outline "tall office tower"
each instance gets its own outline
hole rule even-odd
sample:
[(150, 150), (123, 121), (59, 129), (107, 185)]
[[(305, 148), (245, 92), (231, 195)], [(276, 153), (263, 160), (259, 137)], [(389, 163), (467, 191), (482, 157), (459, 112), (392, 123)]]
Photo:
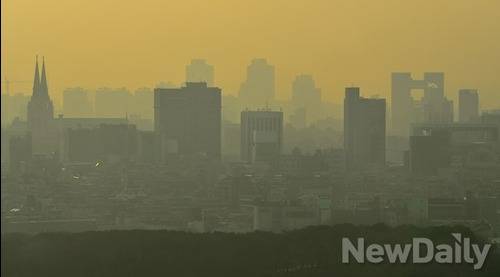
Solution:
[(61, 151), (62, 161), (69, 162), (95, 162), (101, 160), (111, 161), (116, 160), (127, 160), (137, 154), (137, 146), (138, 134), (134, 125), (126, 124), (102, 124), (92, 127), (84, 127), (68, 128), (63, 131), (63, 135)]
[(253, 108), (264, 106), (273, 101), (275, 96), (275, 68), (267, 63), (266, 59), (254, 59), (251, 64), (247, 68), (247, 74), (246, 81), (241, 85), (239, 93), (240, 98), (244, 105), (248, 107), (255, 107)]
[(64, 90), (63, 95), (63, 114), (68, 117), (88, 117), (92, 116), (93, 112), (92, 106), (88, 94), (88, 92), (84, 89), (80, 87), (73, 88), (68, 88)]
[[(32, 158), (32, 140), (30, 135), (26, 133), (22, 135), (19, 134), (10, 136), (5, 138), (7, 140), (6, 145), (2, 152), (2, 155), (5, 151), (8, 161), (8, 170), (12, 172), (20, 172), (23, 164), (26, 165)], [(4, 143), (2, 140), (2, 144)]]
[(478, 121), (479, 119), (479, 97), (478, 93), (476, 89), (459, 89), (459, 121), (464, 123)]
[(232, 158), (237, 159), (239, 158), (240, 151), (240, 147), (241, 137), (240, 139), (241, 132), (240, 123), (234, 123), (224, 120), (223, 119), (222, 128), (222, 155), (230, 159)]
[[(410, 125), (413, 123), (419, 123), (423, 122), (432, 123), (448, 123), (453, 121), (453, 103), (444, 97), (444, 73), (438, 72), (425, 72), (423, 80), (416, 80), (411, 78), (411, 73), (392, 73), (392, 85), (391, 108), (391, 113), (392, 123), (391, 130), (393, 134), (401, 136), (408, 136), (410, 131)], [(412, 95), (412, 90), (419, 90), (423, 91), (423, 98), (419, 100), (415, 99)]]
[(186, 82), (206, 82), (208, 87), (212, 87), (214, 84), (214, 67), (206, 62), (204, 59), (193, 59), (190, 64), (186, 66)]
[(360, 92), (358, 87), (350, 87), (345, 89), (344, 110), (344, 146), (346, 158), (346, 167), (350, 170), (354, 170), (365, 169), (371, 167), (381, 167), (385, 166), (386, 119), (386, 103), (385, 99), (369, 99), (360, 97)]
[(305, 109), (305, 113), (307, 117), (306, 120), (308, 122), (314, 121), (320, 119), (321, 111), (321, 90), (318, 88), (316, 88), (314, 80), (311, 75), (298, 75), (293, 82), (292, 87), (292, 104), (296, 111), (301, 109)]
[(17, 117), (19, 120), (26, 121), (27, 119), (27, 109), (31, 96), (20, 93), (18, 93), (11, 95), (1, 95), (5, 97), (2, 101), (2, 116), (6, 117), (1, 119), (8, 125), (12, 123)]
[(160, 156), (160, 161), (166, 161), (169, 155), (186, 155), (205, 154), (209, 158), (220, 159), (221, 153), (221, 89), (216, 87), (209, 87), (204, 83), (191, 83), (187, 82), (185, 87), (169, 89), (156, 88), (154, 94), (154, 130), (157, 137)]
[[(500, 137), (500, 110), (492, 110), (490, 111), (486, 111), (482, 112), (480, 119), (480, 122), (486, 124), (492, 124), (497, 126), (498, 134)], [(500, 139), (498, 142), (498, 149), (500, 149)]]
[(283, 145), (283, 112), (265, 109), (263, 110), (251, 111), (247, 110), (241, 112), (241, 138), (240, 151), (241, 159), (250, 163), (263, 161), (266, 162), (274, 161), (278, 159), (282, 151)]
[(55, 149), (56, 143), (52, 126), (53, 114), (53, 105), (48, 93), (47, 79), (46, 78), (45, 62), (43, 60), (41, 78), (39, 74), (38, 59), (35, 66), (35, 71), (32, 95), (27, 107), (27, 111), (28, 127), (31, 132), (32, 142), (32, 150), (33, 154), (43, 154), (41, 155), (52, 153)]
[(481, 176), (488, 170), (495, 171), (498, 167), (498, 158), (497, 158), (499, 138), (498, 128), (494, 124), (474, 123), (443, 123), (441, 124), (431, 123), (412, 124), (412, 132), (410, 137), (409, 166), (412, 173), (426, 175), (437, 175), (440, 169), (446, 168), (463, 169), (468, 168), (469, 175), (477, 169)]
[(135, 91), (133, 98), (132, 104), (130, 109), (132, 114), (136, 114), (142, 118), (149, 119), (153, 119), (153, 102), (154, 94), (152, 89), (146, 87), (140, 88)]
[(131, 97), (129, 91), (124, 88), (117, 89), (103, 88), (98, 88), (95, 94), (95, 115), (98, 117), (125, 117), (129, 111), (129, 104)]

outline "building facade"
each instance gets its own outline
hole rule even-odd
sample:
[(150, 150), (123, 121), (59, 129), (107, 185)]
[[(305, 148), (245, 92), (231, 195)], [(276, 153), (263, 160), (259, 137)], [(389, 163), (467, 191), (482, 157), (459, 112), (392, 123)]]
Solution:
[(247, 72), (246, 81), (241, 86), (239, 96), (242, 102), (249, 108), (255, 108), (264, 106), (274, 101), (275, 93), (275, 69), (273, 65), (268, 64), (267, 59), (254, 59), (251, 64), (247, 68)]
[(346, 158), (346, 167), (348, 170), (359, 169), (363, 169), (374, 166), (379, 167), (385, 166), (386, 156), (386, 103), (385, 99), (369, 99), (360, 97), (360, 90), (356, 87), (350, 87), (345, 90), (344, 109), (344, 146)]
[(89, 117), (93, 115), (93, 109), (88, 93), (85, 89), (78, 87), (74, 88), (68, 88), (64, 90), (63, 95), (63, 114), (68, 117)]
[(479, 97), (478, 93), (476, 89), (460, 89), (459, 92), (459, 122), (466, 123), (470, 123), (479, 121)]
[(194, 83), (197, 82), (205, 82), (209, 88), (214, 86), (214, 67), (206, 62), (205, 60), (201, 59), (193, 59), (190, 64), (186, 66), (186, 82)]
[(164, 89), (159, 88), (155, 89), (154, 102), (154, 130), (157, 138), (160, 160), (165, 161), (169, 155), (184, 155), (203, 154), (210, 158), (220, 159), (221, 153), (221, 89), (216, 87), (208, 87), (206, 83), (186, 83), (186, 86), (180, 88)]
[[(392, 73), (391, 112), (391, 130), (394, 135), (409, 137), (411, 123), (446, 123), (453, 122), (453, 103), (444, 96), (444, 73), (440, 72), (426, 72), (423, 79), (419, 80), (412, 78), (411, 73), (403, 72)], [(419, 100), (411, 94), (416, 90), (423, 91), (423, 97)]]
[(321, 90), (316, 87), (314, 80), (311, 75), (298, 75), (293, 82), (292, 87), (292, 104), (295, 111), (295, 116), (303, 110), (304, 116), (304, 122), (309, 123), (320, 119), (322, 110), (321, 94)]
[(283, 142), (283, 113), (280, 111), (273, 111), (265, 109), (263, 110), (251, 111), (247, 110), (241, 112), (241, 143), (240, 145), (241, 149), (240, 156), (242, 160), (251, 163), (261, 161), (270, 161), (277, 160), (282, 152)]

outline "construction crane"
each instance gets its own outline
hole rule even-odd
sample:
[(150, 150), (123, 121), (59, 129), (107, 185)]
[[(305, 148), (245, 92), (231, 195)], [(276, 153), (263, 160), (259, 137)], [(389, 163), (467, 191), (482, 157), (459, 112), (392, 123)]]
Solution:
[(8, 80), (6, 76), (4, 76), (4, 81), (2, 81), (0, 82), (4, 84), (5, 94), (10, 95), (10, 85), (13, 83), (30, 83), (33, 81), (25, 80), (13, 80), (15, 81)]

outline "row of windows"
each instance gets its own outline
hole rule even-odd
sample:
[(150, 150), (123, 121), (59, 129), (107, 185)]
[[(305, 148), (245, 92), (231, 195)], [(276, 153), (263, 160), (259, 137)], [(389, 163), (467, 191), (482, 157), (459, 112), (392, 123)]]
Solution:
[(248, 128), (252, 130), (263, 131), (271, 131), (278, 130), (282, 128), (281, 118), (248, 118)]

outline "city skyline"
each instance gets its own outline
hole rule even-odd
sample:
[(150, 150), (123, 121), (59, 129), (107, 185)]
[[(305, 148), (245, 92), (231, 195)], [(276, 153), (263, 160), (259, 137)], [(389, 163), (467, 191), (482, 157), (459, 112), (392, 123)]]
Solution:
[[(120, 85), (101, 85), (90, 87), (77, 85), (65, 87), (60, 91), (52, 88), (57, 87), (57, 80), (53, 81), (56, 85), (52, 85), (50, 76), (46, 79), (51, 83), (51, 87), (48, 92), (54, 103), (54, 108), (61, 113), (64, 109), (64, 94), (69, 90), (85, 90), (91, 96), (95, 96), (99, 92), (110, 92), (117, 90), (133, 94), (141, 92), (146, 89), (151, 91), (156, 88), (179, 88), (185, 85), (189, 81), (189, 77), (184, 73), (182, 82), (174, 83), (169, 80), (160, 80), (153, 84), (145, 85), (139, 85), (135, 87), (128, 87)], [(32, 82), (33, 76), (21, 81), (13, 80), (3, 77), (1, 89), (2, 94), (7, 93), (11, 96), (21, 95), (26, 96), (31, 96)], [(366, 96), (370, 98), (386, 98), (388, 103), (392, 103), (393, 94), (390, 82), (393, 74), (403, 74), (422, 79), (429, 71), (422, 72), (402, 71), (397, 72), (390, 72), (386, 79), (390, 81), (386, 93), (380, 93), (369, 89)], [(276, 89), (276, 97), (270, 99), (267, 104), (274, 101), (274, 104), (294, 103), (294, 85), (298, 78), (306, 76), (315, 79), (315, 75), (299, 73), (290, 80), (289, 88), (286, 89), (286, 95), (280, 94), (281, 89)], [(456, 90), (449, 90), (449, 84), (454, 82), (446, 77), (446, 87), (443, 91), (445, 97), (449, 99), (453, 105), (453, 109), (457, 112), (455, 117), (458, 117), (460, 92), (467, 86), (458, 84)], [(488, 92), (481, 91), (479, 84), (472, 89), (481, 94), (481, 100), (478, 107), (482, 110), (494, 110), (500, 108), (500, 102), (483, 100), (485, 96)], [(239, 93), (241, 88), (235, 93), (229, 93), (222, 87), (212, 80), (207, 83), (211, 83), (213, 87), (221, 88), (223, 96), (240, 97)], [(324, 96), (329, 94), (321, 93), (321, 97), (321, 102), (342, 105), (343, 98), (333, 100)], [(417, 87), (411, 89), (410, 94), (418, 100), (423, 89)], [(207, 62), (206, 59), (193, 58), (184, 65), (185, 69), (190, 63), (200, 61)], [(342, 87), (342, 89), (355, 85), (367, 87), (359, 82), (351, 82)], [(254, 60), (267, 60), (265, 59), (256, 58), (249, 61), (248, 65), (251, 65)], [(446, 72), (430, 72), (433, 73), (442, 74), (447, 77)], [(245, 79), (243, 76), (240, 86), (245, 84)], [(265, 101), (259, 106), (266, 107)], [(322, 92), (324, 88), (316, 87)], [(35, 63), (39, 55), (35, 55)], [(51, 67), (51, 71), (58, 71), (53, 69)], [(274, 67), (274, 63), (269, 65)]]
[[(153, 87), (159, 81), (170, 81), (180, 85), (184, 80), (184, 69), (192, 58), (202, 58), (215, 67), (215, 84), (223, 89), (225, 95), (236, 95), (245, 78), (245, 67), (255, 58), (266, 58), (276, 69), (276, 95), (278, 99), (289, 99), (292, 82), (298, 74), (313, 74), (318, 88), (322, 89), (323, 99), (329, 102), (342, 103), (343, 87), (353, 85), (362, 86), (368, 95), (378, 94), (389, 99), (390, 91), (389, 75), (393, 72), (414, 72), (419, 79), (424, 72), (445, 72), (448, 81), (445, 91), (455, 103), (457, 90), (464, 87), (476, 88), (481, 92), (484, 108), (497, 108), (500, 85), (497, 77), (500, 43), (494, 36), (500, 28), (493, 20), (499, 16), (500, 4), (495, 2), (480, 2), (471, 6), (465, 1), (426, 1), (422, 3), (404, 4), (390, 1), (382, 5), (368, 1), (353, 3), (345, 1), (316, 1), (303, 8), (300, 1), (285, 4), (281, 2), (265, 3), (258, 1), (253, 6), (233, 7), (233, 14), (219, 14), (229, 4), (226, 0), (195, 5), (191, 2), (164, 4), (149, 0), (142, 6), (136, 7), (129, 2), (122, 3), (121, 14), (108, 23), (106, 19), (113, 14), (114, 3), (106, 1), (95, 10), (96, 2), (91, 1), (75, 12), (77, 1), (63, 4), (54, 9), (44, 10), (40, 3), (27, 1), (3, 2), (2, 49), (2, 78), (11, 80), (11, 91), (29, 92), (29, 83), (15, 82), (29, 80), (34, 54), (44, 54), (51, 68), (50, 82), (54, 101), (60, 103), (65, 88), (77, 86), (95, 88), (103, 86), (137, 88), (145, 86)], [(200, 14), (192, 23), (177, 24), (166, 17), (164, 21), (157, 19), (164, 9), (174, 9), (182, 17)], [(430, 6), (425, 13), (419, 12), (418, 5)], [(44, 24), (36, 24), (41, 18), (48, 19)], [(132, 27), (125, 23), (134, 20)], [(91, 43), (95, 39), (105, 43)], [(143, 17), (151, 20), (135, 20)], [(324, 9), (331, 13), (321, 13)]]
[(2, 0), (1, 139), (1, 196), (2, 276), (314, 276), (457, 276), (497, 276), (500, 271), (500, 64), (500, 0), (420, 0), (309, 0), (200, 1), (128, 0)]

